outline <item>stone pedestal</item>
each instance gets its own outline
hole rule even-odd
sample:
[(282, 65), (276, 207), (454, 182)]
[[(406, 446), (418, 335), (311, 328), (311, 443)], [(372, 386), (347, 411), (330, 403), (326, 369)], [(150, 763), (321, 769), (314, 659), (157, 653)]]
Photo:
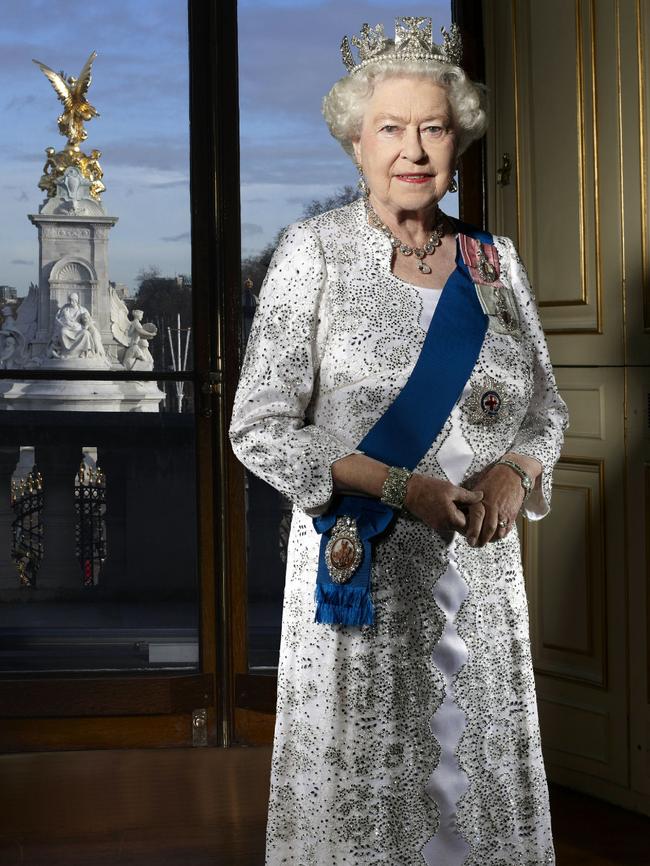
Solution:
[[(156, 327), (142, 322), (142, 313), (130, 320), (128, 308), (110, 287), (108, 271), (108, 243), (110, 230), (118, 219), (106, 214), (102, 204), (91, 195), (91, 184), (75, 167), (69, 167), (56, 182), (56, 195), (46, 198), (37, 214), (30, 214), (29, 219), (38, 228), (39, 250), (39, 284), (37, 290), (32, 289), (19, 308), (17, 318), (5, 321), (0, 330), (1, 365), (7, 369), (37, 369), (41, 371), (100, 371), (151, 370), (154, 362), (148, 350), (148, 340), (156, 336)], [(0, 385), (0, 410), (37, 410), (131, 412), (157, 412), (166, 394), (153, 382), (83, 381), (4, 381)]]
[(77, 381), (51, 381), (40, 380), (28, 382), (14, 382), (9, 390), (3, 394), (5, 410), (35, 411), (130, 412), (158, 412), (160, 403), (166, 397), (155, 382)]
[(32, 357), (38, 357), (46, 351), (57, 310), (65, 304), (71, 291), (79, 294), (80, 304), (88, 309), (98, 328), (109, 359), (114, 363), (118, 362), (117, 350), (120, 344), (114, 339), (111, 328), (110, 302), (108, 268), (108, 247), (109, 231), (117, 223), (117, 217), (105, 216), (85, 216), (41, 213), (28, 215), (30, 220), (38, 228), (39, 246), (39, 279), (37, 325), (32, 347)]
[[(127, 382), (117, 381), (28, 380), (1, 383), (10, 387), (0, 389), (3, 407), (8, 410), (36, 411), (131, 412), (158, 412), (160, 403), (166, 396), (154, 381)], [(49, 359), (40, 369), (74, 371), (84, 370), (88, 371), (97, 370), (106, 371), (107, 365), (93, 358), (79, 358), (72, 361), (60, 359)]]

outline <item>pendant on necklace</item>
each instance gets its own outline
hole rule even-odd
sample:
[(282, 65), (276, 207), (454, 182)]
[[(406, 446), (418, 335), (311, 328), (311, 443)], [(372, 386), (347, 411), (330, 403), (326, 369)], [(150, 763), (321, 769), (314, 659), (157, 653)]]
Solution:
[(415, 248), (414, 253), (418, 260), (418, 268), (422, 274), (427, 274), (431, 273), (431, 269), (428, 265), (424, 263), (424, 259), (427, 253), (424, 248)]

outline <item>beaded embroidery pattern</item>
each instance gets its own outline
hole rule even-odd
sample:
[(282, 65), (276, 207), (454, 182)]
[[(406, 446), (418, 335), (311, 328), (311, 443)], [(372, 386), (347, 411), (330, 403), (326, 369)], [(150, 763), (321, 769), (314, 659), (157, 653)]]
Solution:
[[(314, 590), (320, 541), (310, 517), (325, 510), (333, 493), (330, 463), (350, 453), (399, 392), (413, 368), (426, 334), (418, 324), (423, 305), (419, 292), (390, 273), (390, 241), (366, 223), (361, 201), (289, 227), (278, 247), (263, 288), (244, 361), (230, 429), (233, 451), (250, 469), (293, 500), (278, 681), (278, 703), (267, 836), (267, 866), (428, 866), (427, 848), (440, 829), (441, 808), (426, 788), (441, 759), (441, 744), (432, 733), (432, 720), (444, 701), (447, 680), (434, 660), (447, 620), (432, 591), (449, 566), (452, 549), (467, 593), (455, 616), (455, 626), (468, 654), (453, 678), (453, 694), (466, 722), (454, 756), (467, 784), (456, 805), (456, 824), (467, 853), (445, 866), (537, 866), (554, 863), (547, 788), (540, 743), (525, 591), (516, 527), (502, 541), (471, 549), (461, 534), (437, 532), (400, 513), (386, 536), (376, 546), (371, 581), (377, 623), (366, 629), (315, 624)], [(567, 409), (557, 391), (542, 329), (525, 271), (509, 238), (495, 238), (504, 283), (512, 289), (518, 308), (522, 339), (489, 330), (471, 376), (453, 411), (417, 470), (446, 479), (444, 468), (461, 457), (466, 481), (511, 450), (540, 459), (544, 470), (524, 509), (531, 520), (543, 517), (550, 508), (552, 473), (568, 422)], [(496, 425), (471, 424), (461, 405), (486, 376), (507, 384), (512, 401), (510, 414)]]

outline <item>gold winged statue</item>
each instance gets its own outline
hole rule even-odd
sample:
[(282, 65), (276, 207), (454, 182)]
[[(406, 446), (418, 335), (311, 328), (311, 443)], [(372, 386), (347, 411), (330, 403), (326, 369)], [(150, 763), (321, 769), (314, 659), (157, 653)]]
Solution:
[(80, 149), (79, 143), (85, 141), (87, 135), (84, 124), (100, 114), (88, 101), (86, 97), (92, 79), (91, 74), (93, 62), (98, 55), (94, 50), (88, 58), (78, 78), (71, 76), (66, 77), (64, 72), (57, 73), (44, 64), (36, 60), (33, 61), (42, 71), (52, 85), (64, 108), (58, 119), (59, 132), (67, 138), (67, 145), (58, 153), (52, 146), (46, 149), (47, 158), (38, 186), (46, 193), (48, 198), (54, 198), (57, 193), (57, 181), (63, 177), (67, 168), (75, 166), (90, 183), (90, 196), (98, 202), (105, 187), (102, 180), (103, 172), (99, 163), (100, 151), (93, 149), (89, 157)]
[(97, 55), (94, 50), (86, 62), (78, 78), (71, 76), (66, 77), (64, 72), (57, 73), (44, 64), (36, 60), (33, 61), (42, 71), (52, 85), (59, 99), (63, 104), (64, 110), (58, 118), (59, 131), (67, 138), (69, 148), (77, 145), (88, 137), (83, 125), (100, 114), (87, 100), (86, 95), (92, 79), (91, 75), (92, 65)]

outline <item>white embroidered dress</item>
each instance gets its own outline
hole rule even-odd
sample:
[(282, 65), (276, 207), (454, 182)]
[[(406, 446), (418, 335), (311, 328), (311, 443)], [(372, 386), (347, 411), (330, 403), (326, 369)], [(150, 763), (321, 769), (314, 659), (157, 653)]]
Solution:
[[(333, 492), (330, 464), (354, 450), (401, 390), (418, 358), (433, 307), (428, 290), (413, 287), (392, 275), (390, 241), (367, 223), (362, 200), (288, 227), (271, 263), (249, 339), (230, 428), (232, 447), (243, 464), (294, 501), (288, 556), (278, 681), (278, 701), (267, 837), (267, 866), (538, 866), (555, 863), (530, 648), (528, 611), (516, 525), (503, 540), (472, 549), (462, 534), (436, 531), (402, 513), (376, 547), (371, 582), (377, 624), (367, 629), (316, 624), (314, 595), (320, 539), (310, 517), (326, 510)], [(528, 518), (539, 519), (549, 511), (552, 470), (558, 458), (569, 414), (555, 384), (546, 344), (526, 273), (509, 238), (495, 237), (502, 277), (519, 310), (520, 338), (489, 328), (470, 380), (417, 470), (460, 484), (510, 450), (538, 458), (545, 468), (525, 506)], [(480, 393), (485, 375), (497, 381), (505, 402), (496, 424), (479, 424), (467, 409), (470, 393)]]

